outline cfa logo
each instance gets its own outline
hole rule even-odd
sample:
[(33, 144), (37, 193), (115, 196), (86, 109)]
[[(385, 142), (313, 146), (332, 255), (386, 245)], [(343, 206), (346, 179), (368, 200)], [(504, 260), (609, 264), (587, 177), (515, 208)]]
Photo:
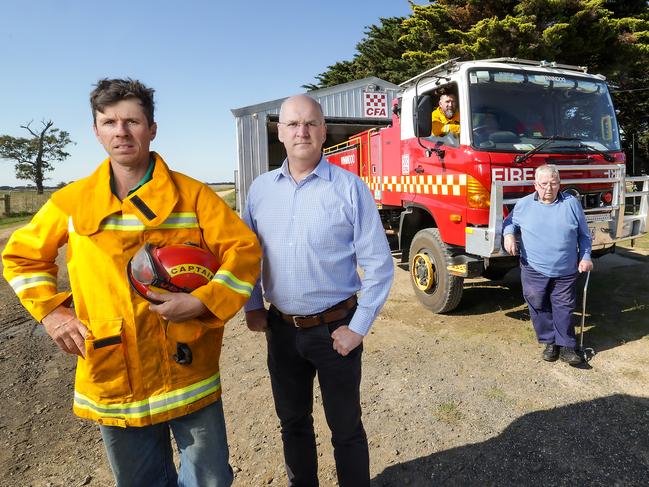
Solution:
[(530, 181), (534, 179), (534, 173), (535, 169), (530, 167), (522, 168), (518, 168), (498, 167), (492, 169), (492, 180), (505, 181)]
[(365, 112), (366, 112), (366, 116), (373, 117), (387, 117), (386, 110), (384, 107), (377, 107), (379, 108), (371, 107), (366, 107)]

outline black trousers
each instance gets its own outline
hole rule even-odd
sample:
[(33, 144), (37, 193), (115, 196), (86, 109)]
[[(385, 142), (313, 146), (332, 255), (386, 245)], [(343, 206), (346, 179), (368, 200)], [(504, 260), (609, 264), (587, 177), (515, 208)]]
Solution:
[(268, 330), (266, 335), (268, 347), (268, 365), (276, 411), (280, 421), (285, 461), (290, 487), (318, 487), (317, 456), (312, 414), (313, 408), (313, 381), (317, 372), (327, 422), (331, 432), (339, 487), (369, 487), (369, 455), (367, 438), (361, 419), (360, 392), (362, 344), (344, 357), (334, 350), (331, 334), (337, 327), (349, 324), (354, 310), (343, 320), (327, 325), (321, 325), (305, 330), (284, 322), (271, 307), (268, 316)]

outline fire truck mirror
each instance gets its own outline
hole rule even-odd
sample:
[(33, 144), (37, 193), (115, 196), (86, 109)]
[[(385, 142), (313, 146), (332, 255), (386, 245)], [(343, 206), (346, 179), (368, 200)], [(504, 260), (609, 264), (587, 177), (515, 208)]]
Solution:
[(414, 117), (414, 123), (415, 135), (418, 137), (430, 137), (432, 130), (432, 112), (433, 108), (432, 97), (429, 95), (422, 95), (414, 97), (413, 101), (414, 105), (413, 109)]
[(401, 98), (398, 98), (396, 102), (393, 106), (392, 109), (392, 111), (399, 119), (401, 115)]

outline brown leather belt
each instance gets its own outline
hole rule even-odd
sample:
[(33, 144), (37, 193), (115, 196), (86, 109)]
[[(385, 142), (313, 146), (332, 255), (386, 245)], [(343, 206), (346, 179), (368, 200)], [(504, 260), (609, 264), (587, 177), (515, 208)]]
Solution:
[(348, 311), (354, 308), (357, 303), (357, 299), (356, 295), (352, 295), (351, 297), (318, 314), (308, 315), (292, 315), (284, 314), (274, 306), (272, 306), (281, 319), (287, 323), (300, 328), (311, 328), (323, 324), (331, 323), (343, 319), (348, 315)]

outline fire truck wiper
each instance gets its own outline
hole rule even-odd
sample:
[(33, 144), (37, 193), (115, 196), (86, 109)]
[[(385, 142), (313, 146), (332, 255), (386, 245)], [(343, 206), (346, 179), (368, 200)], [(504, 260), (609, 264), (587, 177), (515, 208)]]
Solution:
[(584, 142), (581, 142), (578, 147), (580, 148), (584, 148), (592, 151), (602, 156), (605, 160), (609, 162), (613, 162), (615, 161), (615, 157), (591, 145)]
[(549, 137), (543, 142), (537, 146), (530, 150), (524, 154), (518, 155), (514, 158), (514, 162), (521, 164), (527, 160), (531, 157), (539, 152), (553, 141), (578, 141), (583, 144), (579, 138), (573, 137), (567, 137), (558, 135), (554, 135)]

